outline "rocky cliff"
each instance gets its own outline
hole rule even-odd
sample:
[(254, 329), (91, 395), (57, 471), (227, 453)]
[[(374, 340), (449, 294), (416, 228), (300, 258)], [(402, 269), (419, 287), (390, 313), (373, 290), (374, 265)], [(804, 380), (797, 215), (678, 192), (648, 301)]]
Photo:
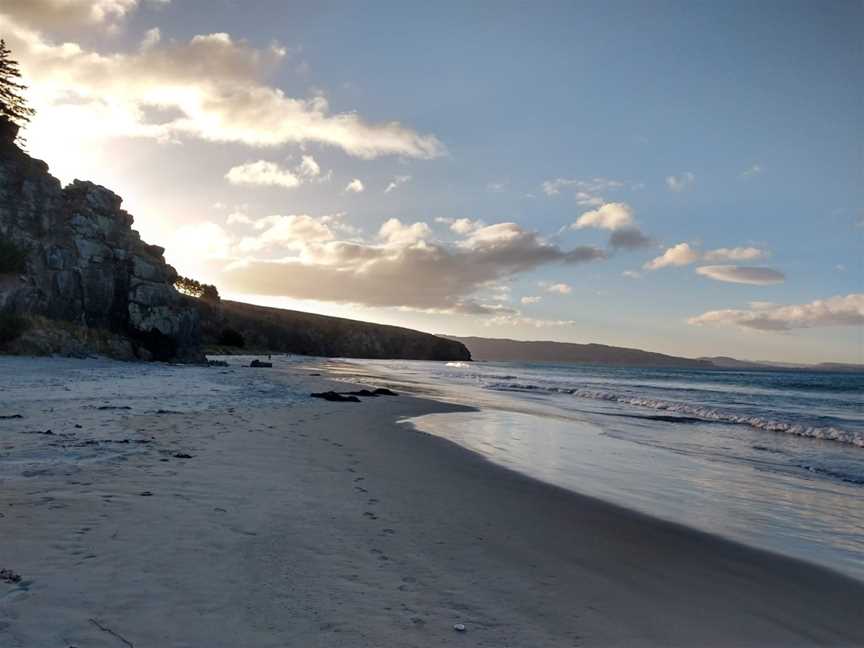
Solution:
[(50, 173), (46, 164), (27, 155), (13, 143), (18, 130), (7, 122), (0, 124), (0, 315), (8, 323), (11, 318), (41, 323), (18, 335), (7, 335), (0, 342), (9, 351), (45, 353), (98, 352), (122, 358), (195, 361), (202, 359), (198, 314), (193, 304), (173, 288), (177, 273), (164, 259), (162, 247), (146, 244), (132, 227), (133, 217), (121, 208), (121, 198), (103, 187), (77, 180), (64, 188)]

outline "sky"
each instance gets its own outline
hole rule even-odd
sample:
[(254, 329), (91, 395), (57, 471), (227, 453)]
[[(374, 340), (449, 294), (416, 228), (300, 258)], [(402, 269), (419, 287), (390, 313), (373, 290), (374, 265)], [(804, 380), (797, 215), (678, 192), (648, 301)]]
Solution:
[(64, 183), (81, 177), (118, 192), (145, 240), (167, 247), (166, 257), (181, 273), (217, 285), (225, 298), (417, 328), (443, 334), (604, 343), (696, 357), (718, 355), (792, 362), (864, 362), (864, 86), (861, 82), (864, 5), (859, 1), (666, 2), (661, 0), (521, 3), (288, 2), (277, 0), (1, 0), (0, 31), (22, 68), (37, 115), (25, 133), (30, 153), (44, 160)]

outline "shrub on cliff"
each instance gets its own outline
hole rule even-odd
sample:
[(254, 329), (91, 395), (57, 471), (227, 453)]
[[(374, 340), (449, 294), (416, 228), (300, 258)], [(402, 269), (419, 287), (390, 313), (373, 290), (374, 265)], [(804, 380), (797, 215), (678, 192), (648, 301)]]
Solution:
[(27, 251), (22, 247), (7, 239), (0, 239), (0, 275), (5, 274), (19, 274), (26, 271), (26, 263)]
[(0, 314), (0, 346), (17, 340), (27, 329), (28, 324), (26, 319), (18, 315), (9, 313)]

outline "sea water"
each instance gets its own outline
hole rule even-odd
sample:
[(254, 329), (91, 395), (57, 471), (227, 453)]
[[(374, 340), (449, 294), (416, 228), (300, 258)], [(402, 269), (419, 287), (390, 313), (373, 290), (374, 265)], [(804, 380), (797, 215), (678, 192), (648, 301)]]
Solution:
[(442, 363), (395, 361), (353, 361), (354, 368), (389, 384), (478, 408), (475, 412), (427, 415), (410, 421), (417, 429), (445, 437), (499, 464), (568, 489), (754, 546), (810, 561), (864, 579), (864, 374), (797, 371), (749, 371), (623, 368), (566, 364), (488, 363)]

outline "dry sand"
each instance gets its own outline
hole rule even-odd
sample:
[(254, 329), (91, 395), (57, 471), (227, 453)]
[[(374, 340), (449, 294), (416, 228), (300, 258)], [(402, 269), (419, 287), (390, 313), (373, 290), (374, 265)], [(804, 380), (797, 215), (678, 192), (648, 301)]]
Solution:
[(0, 583), (0, 647), (156, 647), (477, 646), (500, 647), (575, 646), (864, 646), (864, 585), (822, 569), (746, 548), (551, 487), (497, 467), (449, 443), (395, 422), (403, 417), (452, 410), (452, 406), (402, 395), (341, 404), (308, 399), (307, 393), (334, 386), (309, 367), (277, 365), (277, 370), (193, 368), (66, 360), (0, 359), (0, 416), (21, 415), (20, 419), (0, 419), (0, 567), (21, 574), (21, 583)]

